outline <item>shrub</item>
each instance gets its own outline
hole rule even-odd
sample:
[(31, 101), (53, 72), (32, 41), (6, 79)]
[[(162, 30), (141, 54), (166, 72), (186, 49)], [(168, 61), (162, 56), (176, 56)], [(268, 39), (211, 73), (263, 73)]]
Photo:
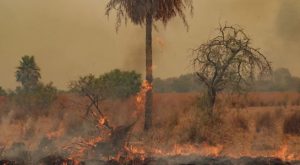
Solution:
[(116, 69), (103, 75), (100, 75), (99, 79), (102, 84), (103, 84), (107, 91), (107, 97), (114, 98), (128, 98), (129, 96), (137, 94), (140, 90), (140, 87), (142, 83), (141, 78), (141, 74), (139, 74), (134, 71), (121, 71), (118, 69)]
[(285, 118), (283, 125), (283, 131), (285, 134), (300, 135), (300, 112), (298, 111), (295, 112)]
[(43, 114), (48, 111), (37, 111), (35, 110), (45, 109), (49, 107), (56, 98), (57, 94), (57, 90), (52, 83), (44, 84), (40, 82), (41, 75), (40, 73), (40, 69), (35, 61), (34, 56), (24, 55), (20, 61), (20, 65), (17, 68), (16, 75), (16, 80), (21, 83), (21, 86), (17, 87), (15, 91), (9, 93), (9, 97), (11, 101), (21, 108), (18, 113), (14, 114), (18, 119), (20, 117), (25, 119), (28, 114)]
[(175, 135), (180, 135), (179, 140), (180, 143), (202, 143), (204, 142), (213, 145), (217, 144), (221, 144), (228, 140), (228, 131), (226, 126), (224, 125), (226, 124), (223, 120), (222, 116), (225, 116), (219, 113), (215, 113), (214, 116), (210, 116), (208, 112), (204, 110), (200, 111), (195, 107), (195, 109), (193, 108), (187, 112), (183, 114), (183, 116), (179, 119), (178, 124), (175, 131)]
[(275, 126), (274, 123), (274, 119), (270, 112), (265, 112), (257, 116), (255, 123), (256, 125), (256, 132), (267, 131), (269, 133), (274, 130)]
[(91, 74), (83, 77), (80, 77), (79, 80), (71, 82), (70, 87), (72, 92), (77, 92), (82, 95), (85, 96), (89, 95), (93, 97), (96, 97), (101, 100), (110, 98), (117, 99), (122, 99), (127, 98), (138, 93), (140, 90), (141, 82), (141, 75), (136, 73), (135, 71), (121, 71), (117, 69), (99, 76), (98, 78)]
[(232, 125), (236, 128), (240, 129), (244, 131), (248, 131), (249, 129), (249, 123), (246, 117), (242, 116), (244, 115), (236, 114), (238, 115), (233, 116), (232, 121)]
[(21, 107), (23, 109), (27, 110), (44, 109), (48, 108), (56, 98), (57, 96), (57, 89), (50, 83), (45, 85), (41, 83), (39, 83), (37, 87), (33, 90), (26, 90), (26, 89), (22, 87), (18, 87), (15, 92), (10, 94), (10, 98), (15, 102), (17, 106)]
[(208, 125), (207, 123), (207, 119), (203, 114), (205, 113), (201, 112), (197, 112), (194, 110), (190, 110), (190, 111), (183, 115), (180, 119), (179, 123), (176, 127), (175, 132), (174, 134), (179, 135), (180, 133), (179, 139), (178, 139), (180, 143), (200, 143), (209, 140), (204, 131), (207, 130)]
[(0, 96), (6, 96), (7, 94), (7, 93), (1, 86), (0, 88)]
[(44, 108), (48, 108), (53, 102), (57, 97), (57, 92), (58, 92), (56, 88), (51, 84), (53, 83), (49, 83), (45, 85), (44, 84), (40, 84), (36, 92), (36, 97), (38, 98), (36, 103), (38, 107), (44, 109)]

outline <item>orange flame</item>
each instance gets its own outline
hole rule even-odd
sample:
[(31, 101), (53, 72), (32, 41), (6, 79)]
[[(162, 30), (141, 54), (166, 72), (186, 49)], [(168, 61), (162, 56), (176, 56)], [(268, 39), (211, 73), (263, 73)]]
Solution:
[(136, 114), (136, 115), (142, 111), (144, 110), (145, 97), (146, 93), (150, 90), (152, 90), (152, 84), (151, 84), (146, 80), (144, 80), (140, 88), (140, 92), (136, 95), (136, 105), (138, 113), (137, 111)]
[(291, 153), (289, 153), (288, 145), (285, 144), (283, 145), (279, 148), (279, 150), (272, 156), (277, 157), (283, 160), (291, 160), (295, 159), (295, 154)]
[(205, 156), (217, 157), (220, 156), (220, 155), (223, 150), (223, 146), (221, 145), (212, 146), (207, 144), (199, 145), (190, 145), (192, 144), (179, 145), (175, 144), (169, 151), (164, 151), (160, 149), (152, 149), (152, 153), (153, 153), (156, 155), (166, 155), (170, 156), (179, 155), (186, 155), (195, 154)]
[(107, 120), (105, 117), (99, 117), (98, 122), (98, 126), (99, 128), (106, 124)]

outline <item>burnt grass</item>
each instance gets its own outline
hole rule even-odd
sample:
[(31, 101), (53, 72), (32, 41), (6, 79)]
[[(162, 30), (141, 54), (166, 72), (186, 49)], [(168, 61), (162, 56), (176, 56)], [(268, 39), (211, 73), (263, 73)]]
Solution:
[(55, 155), (51, 155), (45, 157), (34, 163), (25, 163), (25, 161), (18, 159), (10, 160), (6, 159), (0, 160), (0, 165), (300, 165), (300, 161), (284, 161), (278, 158), (268, 157), (259, 157), (255, 158), (247, 157), (234, 158), (224, 157), (205, 157), (193, 155), (185, 156), (171, 156), (151, 158), (147, 158), (143, 159), (139, 158), (134, 158), (131, 160), (126, 160), (121, 158), (119, 161), (111, 160), (106, 161), (100, 160), (92, 160), (78, 161), (65, 158)]

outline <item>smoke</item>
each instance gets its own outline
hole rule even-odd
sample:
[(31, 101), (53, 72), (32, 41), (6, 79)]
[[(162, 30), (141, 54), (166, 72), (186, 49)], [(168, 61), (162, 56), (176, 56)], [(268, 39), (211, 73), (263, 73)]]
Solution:
[(299, 31), (300, 27), (300, 9), (299, 11), (300, 5), (300, 1), (296, 0), (286, 0), (285, 2), (284, 0), (280, 6), (276, 22), (277, 26), (277, 31), (279, 35), (279, 36), (288, 41), (296, 41), (296, 42), (300, 41), (300, 35)]
[(133, 70), (137, 71), (139, 73), (143, 73), (145, 69), (145, 50), (144, 45), (140, 44), (140, 45), (133, 46), (133, 48), (129, 49), (125, 56), (125, 59), (123, 65), (124, 69)]
[[(134, 70), (138, 72), (139, 73), (144, 73), (145, 71), (145, 64), (146, 58), (145, 53), (145, 42), (146, 44), (145, 37), (145, 32), (144, 27), (137, 27), (141, 29), (129, 33), (131, 33), (132, 39), (130, 39), (130, 43), (125, 43), (129, 45), (127, 49), (124, 53), (124, 57), (123, 68), (126, 70)], [(162, 34), (154, 29), (153, 28), (152, 43), (152, 49), (153, 67), (154, 71), (157, 67), (156, 63), (159, 63), (160, 57), (161, 56), (162, 56), (164, 51), (166, 47), (167, 46), (164, 38)]]
[[(1, 132), (0, 143), (0, 160), (3, 159), (15, 160), (17, 158), (28, 164), (28, 162), (36, 162), (41, 158), (50, 155), (57, 154), (62, 155), (66, 152), (62, 149), (64, 145), (68, 145), (73, 138), (88, 136), (96, 132), (94, 128), (87, 120), (82, 119), (82, 111), (79, 110), (85, 108), (78, 105), (74, 107), (74, 103), (70, 100), (63, 97), (65, 96), (61, 96), (47, 109), (27, 109), (25, 112), (21, 107), (17, 106), (12, 102), (8, 100), (0, 106), (0, 115), (1, 123), (0, 128)], [(10, 109), (8, 113), (2, 111), (5, 109)], [(24, 118), (18, 117), (26, 114), (28, 115)], [(36, 111), (42, 111), (39, 113), (32, 113)]]

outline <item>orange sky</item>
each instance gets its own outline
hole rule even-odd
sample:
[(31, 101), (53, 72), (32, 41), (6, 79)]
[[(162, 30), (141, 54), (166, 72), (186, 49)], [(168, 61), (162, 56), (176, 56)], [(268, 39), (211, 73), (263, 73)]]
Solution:
[[(130, 25), (123, 25), (117, 34), (114, 27), (115, 20), (113, 15), (108, 19), (104, 14), (106, 0), (0, 0), (0, 73), (1, 77), (0, 86), (13, 89), (18, 85), (15, 81), (14, 73), (19, 62), (20, 57), (26, 54), (35, 56), (37, 62), (41, 69), (43, 82), (53, 81), (55, 86), (62, 88), (66, 88), (69, 81), (89, 73), (100, 74), (116, 68), (125, 69), (135, 69), (143, 74), (144, 68), (144, 31), (143, 27)], [(180, 19), (172, 19), (166, 28), (157, 23), (159, 30), (153, 34), (154, 44), (154, 76), (159, 77), (167, 77), (174, 76), (193, 71), (189, 65), (189, 49), (197, 46), (212, 37), (219, 23), (238, 24), (242, 26), (252, 39), (253, 47), (260, 47), (262, 52), (272, 61), (274, 67), (287, 67), (295, 76), (300, 76), (300, 32), (300, 1), (295, 0), (194, 0), (194, 17), (187, 16), (191, 31), (187, 32)]]

